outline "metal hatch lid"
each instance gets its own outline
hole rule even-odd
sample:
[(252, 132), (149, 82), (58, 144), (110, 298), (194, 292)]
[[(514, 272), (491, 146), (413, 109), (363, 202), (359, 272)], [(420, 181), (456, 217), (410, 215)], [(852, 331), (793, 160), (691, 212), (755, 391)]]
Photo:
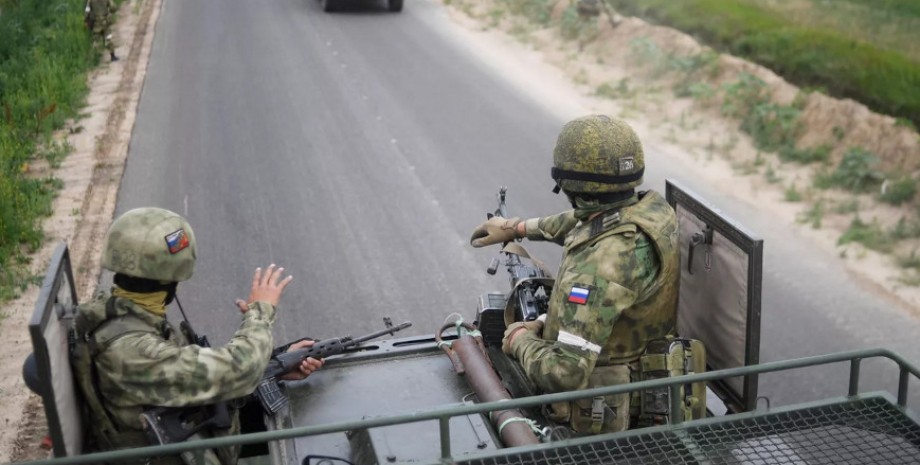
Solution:
[(78, 302), (68, 249), (65, 243), (60, 243), (55, 250), (48, 268), (29, 324), (29, 328), (39, 379), (47, 381), (41, 394), (55, 458), (78, 455), (82, 452), (84, 428), (81, 418), (81, 400), (74, 381), (70, 362), (69, 337), (75, 310)]
[[(699, 340), (706, 346), (708, 368), (714, 370), (735, 368), (759, 363), (763, 240), (691, 191), (670, 178), (666, 183), (666, 199), (675, 211), (678, 219), (681, 262), (681, 274), (678, 310), (678, 335)], [(747, 411), (756, 408), (758, 376), (753, 374), (744, 377), (717, 381), (712, 386), (734, 411)]]

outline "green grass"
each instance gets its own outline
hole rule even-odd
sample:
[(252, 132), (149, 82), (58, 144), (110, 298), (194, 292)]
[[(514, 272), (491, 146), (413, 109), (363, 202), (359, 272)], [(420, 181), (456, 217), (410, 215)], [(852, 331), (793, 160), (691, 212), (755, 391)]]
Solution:
[(784, 196), (785, 201), (790, 202), (799, 202), (803, 200), (803, 194), (798, 190), (794, 184), (792, 184), (785, 189)]
[(39, 220), (51, 213), (51, 204), (60, 182), (52, 178), (38, 179), (29, 176), (26, 169), (36, 158), (46, 158), (53, 166), (57, 166), (70, 148), (51, 140), (52, 131), (61, 128), (66, 120), (76, 115), (87, 94), (85, 73), (99, 61), (93, 50), (90, 37), (83, 24), (84, 0), (19, 0), (1, 2), (0, 29), (0, 300), (10, 298), (33, 280), (24, 270), (28, 260), (25, 254), (38, 248), (43, 239)]
[(814, 229), (820, 229), (822, 225), (822, 221), (826, 211), (824, 201), (819, 199), (809, 208), (803, 211), (798, 215), (797, 220), (801, 223), (809, 224)]
[(863, 222), (859, 217), (853, 219), (849, 228), (838, 240), (838, 245), (843, 245), (849, 243), (859, 243), (869, 249), (884, 253), (891, 253), (893, 246), (890, 235), (885, 232), (877, 222), (867, 223)]
[(523, 16), (531, 21), (543, 26), (550, 24), (551, 20), (551, 2), (548, 0), (498, 0), (497, 4), (505, 6), (510, 13)]
[[(837, 167), (832, 171), (818, 173), (815, 178), (815, 186), (822, 189), (836, 187), (856, 193), (868, 193), (880, 187), (884, 179), (884, 174), (876, 169), (878, 162), (878, 157), (872, 153), (859, 147), (852, 147), (844, 154)], [(902, 202), (906, 200), (906, 194), (902, 193), (908, 189), (898, 187), (899, 197)], [(896, 203), (892, 199), (888, 203)]]
[(916, 125), (920, 124), (920, 61), (920, 41), (916, 32), (920, 26), (919, 2), (915, 0), (893, 0), (869, 3), (843, 0), (806, 0), (775, 2), (763, 0), (606, 0), (622, 13), (638, 16), (688, 32), (714, 48), (746, 58), (768, 67), (800, 87), (817, 87), (836, 97), (852, 98), (865, 104), (876, 111), (911, 121)]

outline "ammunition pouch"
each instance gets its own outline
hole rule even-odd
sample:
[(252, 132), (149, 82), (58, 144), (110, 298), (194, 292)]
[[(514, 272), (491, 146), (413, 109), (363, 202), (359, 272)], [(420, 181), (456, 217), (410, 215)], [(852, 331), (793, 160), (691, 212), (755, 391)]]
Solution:
[[(644, 354), (639, 358), (639, 380), (645, 381), (705, 372), (706, 362), (705, 348), (700, 340), (667, 337), (649, 342)], [(671, 390), (668, 386), (659, 388), (645, 389), (634, 394), (634, 400), (638, 400), (637, 426), (643, 427), (670, 423)], [(704, 382), (680, 385), (681, 413), (685, 420), (704, 418), (706, 414), (706, 387)]]
[[(548, 417), (554, 421), (567, 424), (576, 432), (582, 434), (596, 434), (627, 430), (630, 425), (630, 411), (631, 397), (629, 393), (613, 395), (581, 399), (566, 403), (556, 403), (551, 405)], [(632, 369), (626, 364), (613, 365), (596, 367), (589, 380), (589, 387), (611, 386), (630, 383)]]

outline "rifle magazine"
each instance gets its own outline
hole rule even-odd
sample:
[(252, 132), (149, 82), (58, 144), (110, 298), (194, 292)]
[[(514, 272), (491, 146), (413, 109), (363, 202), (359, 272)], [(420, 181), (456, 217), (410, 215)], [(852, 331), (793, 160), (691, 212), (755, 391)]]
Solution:
[(273, 379), (267, 379), (262, 382), (256, 390), (256, 394), (266, 414), (270, 416), (273, 415), (288, 404), (288, 399), (278, 383)]

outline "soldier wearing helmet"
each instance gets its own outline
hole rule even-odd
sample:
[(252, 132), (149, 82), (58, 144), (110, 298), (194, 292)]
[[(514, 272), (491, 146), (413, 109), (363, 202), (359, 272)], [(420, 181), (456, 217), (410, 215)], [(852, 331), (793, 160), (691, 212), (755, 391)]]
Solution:
[[(108, 450), (151, 445), (142, 429), (141, 412), (152, 407), (183, 407), (207, 405), (242, 398), (252, 393), (260, 381), (273, 350), (272, 325), (275, 319), (275, 308), (291, 277), (282, 278), (284, 269), (273, 265), (255, 271), (248, 302), (236, 301), (243, 318), (240, 327), (225, 347), (215, 348), (201, 346), (186, 322), (178, 332), (166, 318), (166, 308), (175, 297), (178, 283), (192, 278), (196, 260), (196, 242), (193, 230), (185, 219), (173, 212), (157, 208), (141, 208), (127, 211), (113, 222), (105, 238), (102, 266), (115, 273), (111, 292), (100, 292), (93, 300), (80, 306), (75, 322), (77, 341), (72, 355), (77, 380), (85, 402), (94, 449)], [(177, 464), (188, 463), (227, 464), (236, 463), (239, 447), (229, 447), (205, 451), (203, 459), (192, 453), (139, 461), (145, 463)], [(203, 437), (239, 433), (239, 417), (234, 408), (228, 428), (211, 428), (198, 433)], [(302, 379), (322, 365), (322, 360), (307, 359), (288, 379)], [(291, 349), (310, 346), (312, 342), (303, 341), (292, 345)]]
[[(527, 375), (543, 392), (560, 392), (628, 383), (648, 342), (667, 336), (675, 331), (679, 269), (677, 223), (674, 211), (657, 192), (635, 190), (642, 182), (645, 164), (642, 146), (633, 129), (624, 121), (597, 114), (576, 119), (563, 126), (554, 150), (552, 176), (556, 183), (555, 192), (564, 192), (574, 209), (552, 216), (524, 220), (493, 217), (475, 229), (470, 243), (475, 247), (507, 242), (518, 238), (551, 241), (563, 246), (563, 255), (545, 321), (516, 322), (506, 329), (502, 350), (519, 361)], [(552, 405), (551, 419), (570, 425), (576, 432), (587, 434), (626, 430), (639, 405), (630, 405), (629, 393)]]

